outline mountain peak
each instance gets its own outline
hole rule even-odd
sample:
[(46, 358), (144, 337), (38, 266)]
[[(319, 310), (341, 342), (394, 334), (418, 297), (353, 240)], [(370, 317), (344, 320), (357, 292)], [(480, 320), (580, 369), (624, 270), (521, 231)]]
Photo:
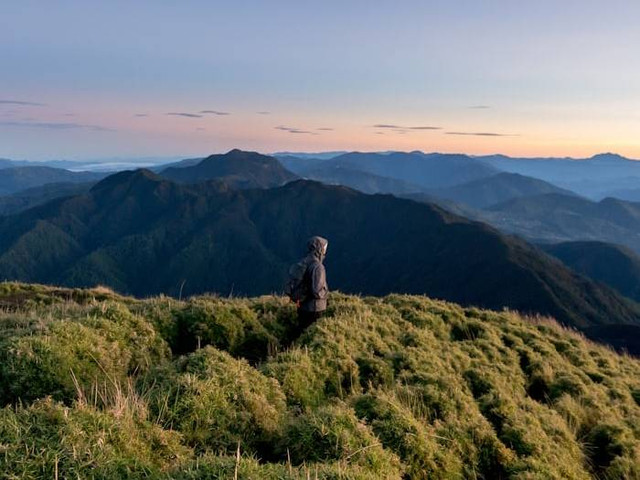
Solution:
[(193, 184), (215, 179), (226, 182), (232, 187), (241, 189), (254, 188), (270, 188), (280, 186), (299, 177), (285, 169), (276, 158), (255, 152), (234, 149), (224, 154), (215, 154), (209, 156), (196, 165), (182, 168), (167, 168), (160, 173), (163, 177), (174, 181)]
[(597, 154), (588, 159), (589, 161), (596, 162), (625, 162), (629, 161), (629, 159), (618, 154), (610, 152), (603, 153)]

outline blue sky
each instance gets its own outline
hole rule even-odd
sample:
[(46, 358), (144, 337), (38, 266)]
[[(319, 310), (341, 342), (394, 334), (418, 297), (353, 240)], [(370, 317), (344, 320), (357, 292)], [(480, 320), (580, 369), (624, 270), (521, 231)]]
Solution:
[(640, 158), (640, 3), (629, 1), (401, 1), (326, 1), (322, 2), (286, 1), (47, 1), (11, 0), (0, 3), (0, 157), (43, 159), (162, 155), (200, 155), (240, 147), (263, 151), (290, 150), (386, 150), (391, 149), (527, 155), (587, 156), (604, 150)]

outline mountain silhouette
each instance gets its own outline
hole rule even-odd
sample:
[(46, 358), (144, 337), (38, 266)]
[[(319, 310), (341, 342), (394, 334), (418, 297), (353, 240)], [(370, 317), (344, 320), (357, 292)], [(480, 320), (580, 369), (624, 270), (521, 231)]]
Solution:
[(192, 166), (178, 166), (170, 167), (160, 171), (161, 175), (167, 179), (183, 183), (195, 183), (214, 179), (222, 181), (235, 188), (268, 188), (280, 186), (298, 178), (297, 176), (283, 167), (276, 158), (253, 152), (247, 152), (235, 149), (225, 154), (212, 155)]
[(88, 194), (56, 200), (13, 216), (0, 217), (0, 278), (75, 286), (104, 284), (123, 292), (141, 296), (158, 293), (177, 295), (183, 285), (185, 294), (213, 291), (222, 294), (254, 295), (281, 291), (289, 265), (303, 253), (307, 237), (320, 233), (331, 241), (326, 263), (331, 287), (347, 292), (380, 295), (391, 292), (420, 293), (469, 305), (514, 309), (551, 315), (563, 322), (580, 327), (609, 323), (634, 323), (640, 316), (640, 307), (606, 287), (584, 278), (524, 241), (503, 235), (491, 228), (448, 213), (438, 207), (385, 195), (367, 195), (345, 188), (299, 180), (274, 189), (235, 190), (220, 182), (202, 183), (194, 186), (175, 184), (147, 170), (118, 173), (96, 184)]

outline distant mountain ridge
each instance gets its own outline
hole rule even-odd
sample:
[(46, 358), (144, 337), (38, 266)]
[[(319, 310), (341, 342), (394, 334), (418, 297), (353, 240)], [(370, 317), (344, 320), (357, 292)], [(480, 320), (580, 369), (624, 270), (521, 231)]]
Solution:
[(570, 196), (576, 195), (570, 191), (541, 180), (514, 173), (501, 172), (493, 176), (450, 187), (430, 190), (426, 192), (435, 197), (460, 203), (476, 208), (484, 208), (517, 198), (554, 193)]
[(635, 177), (640, 178), (640, 161), (632, 160), (617, 154), (609, 153), (602, 153), (586, 159), (560, 158), (518, 158), (501, 155), (484, 156), (474, 157), (479, 161), (505, 172), (515, 173), (541, 179), (578, 193), (598, 200), (604, 198), (613, 191), (628, 187), (628, 179)]
[(481, 163), (465, 155), (444, 154), (435, 156), (418, 152), (405, 153), (401, 152), (395, 152), (386, 154), (354, 152), (336, 157), (326, 161), (325, 167), (339, 166), (411, 183), (426, 188), (446, 187), (494, 175), (500, 171), (492, 167)]
[(57, 168), (40, 166), (27, 166), (25, 167), (15, 167), (3, 168), (0, 174), (0, 195), (9, 195), (27, 189), (41, 186), (46, 184), (55, 183), (81, 183), (100, 180), (105, 177), (106, 173), (80, 172), (74, 172), (67, 170)]

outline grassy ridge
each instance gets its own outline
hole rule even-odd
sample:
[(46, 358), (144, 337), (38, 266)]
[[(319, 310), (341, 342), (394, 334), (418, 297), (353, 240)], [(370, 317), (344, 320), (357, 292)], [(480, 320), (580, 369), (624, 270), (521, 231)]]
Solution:
[(13, 283), (0, 284), (0, 413), (0, 478), (156, 478), (335, 479), (406, 478), (537, 479), (640, 478), (640, 362), (596, 345), (546, 319), (524, 319), (513, 313), (478, 310), (416, 296), (391, 295), (383, 298), (363, 298), (333, 294), (328, 316), (298, 336), (294, 308), (282, 298), (223, 299), (203, 296), (184, 301), (161, 297), (144, 300), (120, 297), (107, 290), (71, 290)]

